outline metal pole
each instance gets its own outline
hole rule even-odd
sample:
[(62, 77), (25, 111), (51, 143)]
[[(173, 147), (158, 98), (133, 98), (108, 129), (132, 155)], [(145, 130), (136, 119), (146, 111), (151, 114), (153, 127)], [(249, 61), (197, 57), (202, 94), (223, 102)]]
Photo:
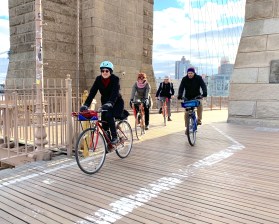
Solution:
[(42, 7), (41, 0), (35, 0), (35, 24), (36, 32), (35, 36), (36, 40), (36, 74), (36, 109), (35, 113), (36, 117), (35, 143), (36, 147), (37, 145), (36, 151), (44, 149), (45, 145), (47, 144), (47, 140), (46, 139), (47, 135), (45, 130), (44, 121), (45, 112), (44, 107), (44, 97), (43, 86), (44, 88), (43, 79), (43, 63), (42, 40)]
[(78, 107), (74, 109), (78, 110), (79, 106), (79, 78), (80, 74), (79, 70), (80, 70), (79, 66), (80, 62), (79, 53), (79, 47), (80, 39), (79, 41), (80, 33), (80, 25), (79, 21), (80, 13), (80, 0), (77, 0), (77, 23), (76, 28), (77, 26), (76, 37), (76, 107)]

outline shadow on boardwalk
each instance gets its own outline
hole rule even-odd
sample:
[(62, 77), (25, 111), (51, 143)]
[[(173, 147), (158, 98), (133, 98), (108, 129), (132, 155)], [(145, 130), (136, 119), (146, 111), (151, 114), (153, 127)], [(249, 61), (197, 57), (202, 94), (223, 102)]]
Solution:
[(56, 157), (53, 161), (32, 163), (13, 169), (0, 171), (0, 223), (149, 223), (275, 223), (279, 223), (279, 155), (278, 144), (279, 129), (271, 129), (236, 125), (226, 123), (227, 111), (204, 111), (203, 125), (199, 127), (196, 146), (192, 147), (188, 144), (184, 131), (183, 113), (173, 113), (173, 121), (164, 127), (161, 115), (152, 114), (150, 129), (141, 141), (135, 141), (131, 155), (125, 159), (121, 160), (113, 153), (108, 155), (104, 166), (99, 173), (91, 176), (83, 174), (76, 165), (74, 158)]

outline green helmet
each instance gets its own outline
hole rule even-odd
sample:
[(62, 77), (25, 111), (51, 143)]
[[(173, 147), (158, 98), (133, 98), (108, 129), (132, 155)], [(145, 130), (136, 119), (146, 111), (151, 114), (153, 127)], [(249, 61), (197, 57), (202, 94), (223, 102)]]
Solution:
[(101, 61), (100, 68), (101, 69), (106, 68), (112, 71), (111, 72), (113, 71), (113, 64), (109, 61), (103, 61), (102, 63)]

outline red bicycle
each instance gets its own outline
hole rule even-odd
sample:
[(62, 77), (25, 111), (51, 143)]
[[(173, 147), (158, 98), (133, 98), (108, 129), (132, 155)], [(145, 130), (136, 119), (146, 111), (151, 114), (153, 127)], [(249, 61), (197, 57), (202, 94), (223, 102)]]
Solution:
[[(89, 174), (93, 174), (99, 171), (103, 165), (106, 157), (106, 154), (110, 152), (115, 151), (117, 155), (121, 158), (126, 158), (130, 154), (132, 147), (133, 141), (133, 137), (132, 130), (130, 124), (126, 120), (127, 116), (124, 115), (119, 118), (116, 118), (116, 124), (117, 136), (118, 140), (117, 144), (111, 144), (111, 138), (110, 133), (103, 129), (102, 125), (105, 121), (101, 121), (99, 114), (102, 110), (97, 111), (89, 110), (84, 112), (73, 112), (72, 115), (80, 122), (82, 131), (79, 136), (76, 143), (75, 150), (75, 157), (78, 165), (81, 170), (85, 173)], [(88, 122), (87, 125), (88, 128), (83, 128), (82, 122)]]

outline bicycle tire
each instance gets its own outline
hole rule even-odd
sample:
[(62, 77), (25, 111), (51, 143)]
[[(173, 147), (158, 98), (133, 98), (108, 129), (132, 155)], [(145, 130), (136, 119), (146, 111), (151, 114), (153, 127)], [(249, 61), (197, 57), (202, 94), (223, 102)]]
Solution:
[(142, 115), (141, 113), (140, 125), (141, 131), (141, 135), (144, 135), (145, 133), (145, 117), (144, 112)]
[(140, 140), (142, 138), (141, 127), (140, 123), (137, 121), (141, 120), (139, 118), (140, 114), (138, 113), (136, 114), (135, 123), (135, 133), (138, 140)]
[(195, 126), (195, 122), (192, 116), (189, 115), (188, 117), (187, 128), (187, 133), (186, 131), (187, 135), (188, 141), (191, 146), (194, 146), (196, 141), (196, 131), (197, 131)]
[(116, 148), (116, 154), (121, 158), (126, 158), (130, 153), (132, 148), (133, 142), (133, 136), (132, 129), (130, 125), (127, 121), (123, 120), (121, 121), (119, 121), (116, 126), (117, 128), (117, 133), (119, 141), (119, 142)]
[[(100, 132), (98, 134), (96, 128), (88, 128), (83, 131), (79, 136), (76, 144), (75, 151), (75, 156), (77, 163), (79, 167), (84, 173), (89, 174), (93, 174), (99, 171), (103, 165), (106, 157), (106, 153), (107, 145), (103, 136)], [(97, 141), (98, 138), (98, 142)]]
[(165, 102), (163, 108), (164, 108), (163, 111), (164, 122), (164, 126), (168, 125), (167, 124), (167, 108), (165, 104)]

